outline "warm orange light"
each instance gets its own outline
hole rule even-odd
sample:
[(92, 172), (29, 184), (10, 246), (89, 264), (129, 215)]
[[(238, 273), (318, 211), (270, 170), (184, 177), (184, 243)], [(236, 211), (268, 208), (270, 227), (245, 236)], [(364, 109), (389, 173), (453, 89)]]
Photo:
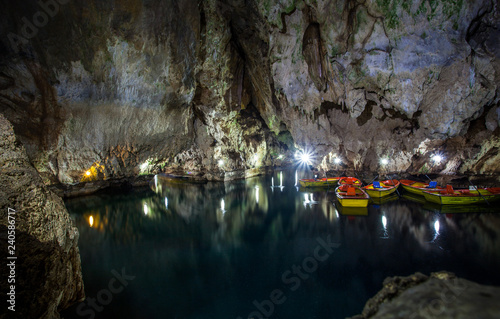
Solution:
[(89, 217), (89, 223), (90, 227), (92, 227), (94, 222), (94, 219), (92, 215)]
[(90, 170), (89, 170), (88, 171), (87, 170), (85, 174), (87, 175), (85, 176), (90, 176), (91, 174)]

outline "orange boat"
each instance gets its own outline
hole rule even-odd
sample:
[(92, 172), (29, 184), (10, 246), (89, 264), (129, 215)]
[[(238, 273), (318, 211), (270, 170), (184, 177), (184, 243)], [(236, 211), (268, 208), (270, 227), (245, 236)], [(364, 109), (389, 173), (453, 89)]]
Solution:
[(358, 187), (362, 186), (362, 182), (358, 179), (354, 177), (341, 177), (338, 182), (339, 185), (350, 185)]
[(364, 187), (362, 188), (373, 198), (378, 198), (386, 196), (395, 193), (400, 184), (400, 181), (393, 179), (395, 180), (386, 180), (381, 182), (375, 181), (371, 184)]
[(400, 182), (403, 188), (407, 191), (411, 193), (419, 195), (424, 196), (424, 191), (436, 191), (443, 190), (443, 188), (438, 186), (437, 187), (437, 182), (433, 181), (426, 183), (409, 180), (400, 180)]

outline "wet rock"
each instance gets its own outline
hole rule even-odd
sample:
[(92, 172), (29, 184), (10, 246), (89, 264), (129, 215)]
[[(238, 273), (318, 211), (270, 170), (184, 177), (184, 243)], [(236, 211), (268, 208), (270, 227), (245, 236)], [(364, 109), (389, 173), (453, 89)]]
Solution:
[[(77, 244), (79, 235), (71, 220), (62, 200), (44, 186), (38, 173), (29, 162), (23, 146), (16, 138), (11, 124), (0, 113), (0, 182), (2, 186), (0, 190), (0, 247), (3, 252), (7, 252), (7, 234), (9, 222), (8, 217), (9, 210), (15, 210), (15, 256), (17, 257), (15, 271), (15, 289), (16, 297), (15, 312), (4, 310), (0, 318), (59, 318), (58, 312), (76, 302), (83, 300), (84, 294), (79, 252)], [(11, 289), (6, 280), (1, 280), (1, 290), (4, 295)], [(7, 266), (7, 262), (2, 262), (0, 269), (2, 274), (9, 274), (11, 270)]]
[(352, 319), (385, 318), (497, 318), (500, 311), (500, 306), (496, 301), (500, 295), (500, 287), (481, 285), (464, 279), (458, 278), (453, 274), (445, 272), (438, 272), (427, 276), (417, 273), (408, 277), (394, 277), (385, 279), (383, 289), (367, 302), (362, 314), (350, 318)]

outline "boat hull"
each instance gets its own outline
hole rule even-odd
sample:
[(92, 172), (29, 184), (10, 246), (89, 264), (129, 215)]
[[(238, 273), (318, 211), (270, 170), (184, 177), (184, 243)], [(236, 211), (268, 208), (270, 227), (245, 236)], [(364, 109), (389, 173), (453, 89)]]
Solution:
[(477, 204), (496, 201), (500, 199), (500, 195), (496, 194), (492, 194), (486, 190), (479, 190), (480, 194), (476, 193), (479, 191), (462, 192), (456, 191), (452, 194), (444, 193), (441, 191), (427, 191), (423, 193), (426, 200), (430, 202), (442, 205), (466, 205)]
[(369, 202), (369, 199), (356, 199), (342, 198), (338, 198), (340, 204), (345, 207), (359, 207), (357, 208), (363, 207), (367, 207)]
[(339, 178), (337, 176), (336, 178), (332, 178), (312, 179), (303, 179), (299, 180), (301, 187), (329, 187), (336, 186), (338, 182)]

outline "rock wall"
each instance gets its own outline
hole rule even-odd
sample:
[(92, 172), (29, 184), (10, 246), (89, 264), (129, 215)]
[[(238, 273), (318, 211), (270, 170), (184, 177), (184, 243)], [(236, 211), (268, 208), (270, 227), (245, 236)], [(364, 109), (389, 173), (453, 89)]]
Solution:
[(500, 289), (497, 287), (482, 285), (457, 277), (453, 274), (445, 272), (438, 272), (427, 276), (417, 273), (407, 277), (398, 277), (386, 278), (383, 285), (383, 289), (367, 302), (361, 314), (349, 319), (416, 318), (452, 318), (457, 319), (474, 318), (497, 318), (500, 308), (496, 301), (500, 293)]
[[(37, 172), (29, 162), (24, 148), (16, 139), (12, 126), (0, 113), (0, 185), (0, 238), (0, 247), (3, 257), (7, 255), (9, 245), (13, 244), (16, 260), (3, 261), (0, 266), (3, 279), (0, 284), (3, 297), (12, 291), (11, 285), (15, 285), (15, 312), (6, 309), (12, 305), (5, 302), (0, 318), (59, 318), (58, 312), (77, 301), (83, 300), (84, 294), (79, 252), (77, 244), (79, 235), (71, 220), (62, 200), (53, 193), (47, 190)], [(12, 244), (7, 241), (8, 235), (12, 235), (9, 225), (16, 227)], [(15, 282), (7, 281), (7, 275), (14, 275)], [(8, 213), (13, 210), (17, 212), (8, 219)], [(15, 261), (15, 267), (6, 266), (11, 261)], [(10, 273), (13, 269), (15, 274)]]
[[(490, 0), (470, 1), (390, 0), (362, 1), (324, 0), (263, 0), (259, 1), (213, 0), (200, 1), (120, 0), (112, 1), (52, 0), (15, 3), (3, 0), (0, 54), (0, 110), (12, 123), (30, 158), (46, 183), (75, 183), (83, 181), (112, 180), (162, 171), (176, 171), (210, 179), (229, 179), (262, 172), (262, 167), (293, 163), (295, 150), (313, 151), (313, 165), (325, 169), (350, 169), (388, 172), (497, 175), (500, 171), (499, 44), (499, 2)], [(446, 159), (437, 164), (430, 159), (438, 153)], [(379, 158), (389, 158), (389, 165), (381, 166)], [(332, 162), (336, 156), (343, 161), (339, 166)]]

